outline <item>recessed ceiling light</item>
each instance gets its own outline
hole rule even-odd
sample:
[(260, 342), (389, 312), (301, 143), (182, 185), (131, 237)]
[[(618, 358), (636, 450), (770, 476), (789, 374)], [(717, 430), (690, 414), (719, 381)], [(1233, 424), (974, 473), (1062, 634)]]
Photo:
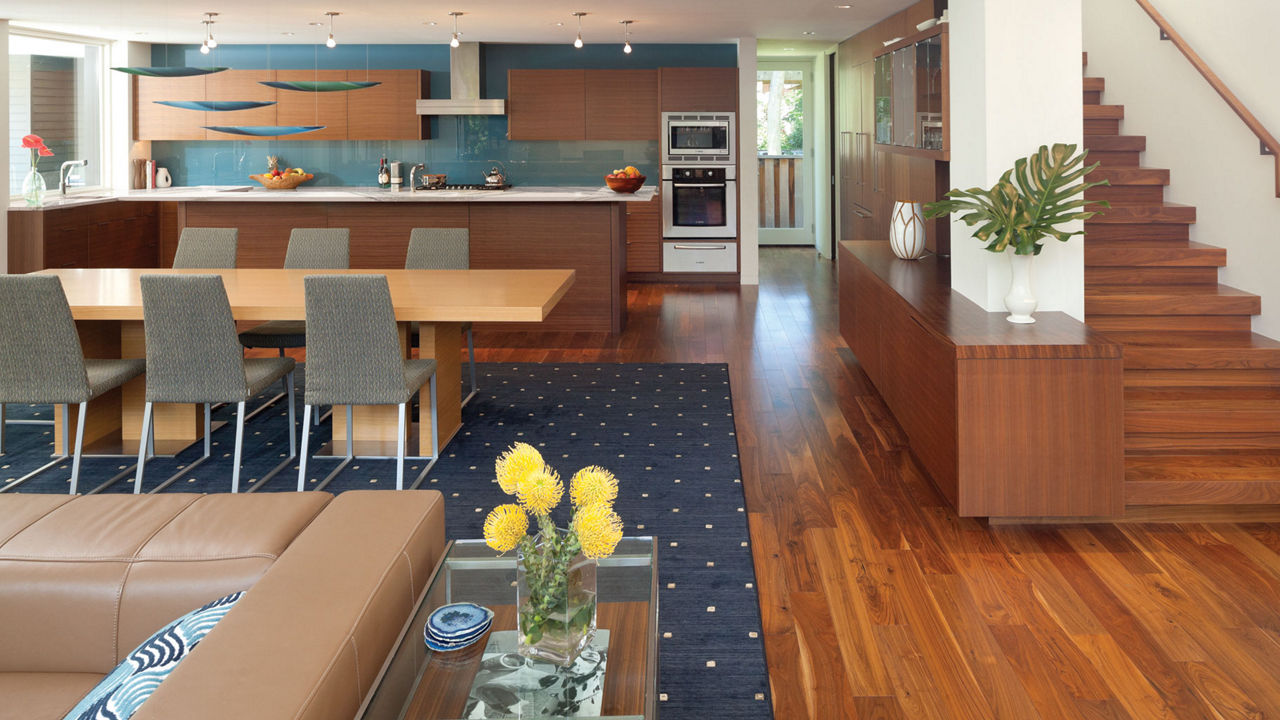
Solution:
[(794, 48), (783, 48), (783, 51), (786, 52), (792, 52), (796, 49)]
[(553, 22), (555, 23), (551, 23), (552, 26), (559, 27), (563, 27), (564, 23), (562, 22)]
[(838, 9), (850, 9), (852, 5), (846, 4), (837, 4), (835, 7)]
[(435, 21), (430, 21), (426, 23), (425, 24), (429, 26), (434, 27), (438, 26), (438, 23)]
[(309, 22), (308, 25), (314, 27), (324, 27), (326, 23), (320, 22)]
[(282, 36), (288, 36), (290, 37), (295, 35), (295, 33), (291, 31), (286, 31), (281, 33)]
[(802, 35), (808, 36), (812, 36), (816, 35), (816, 31), (804, 31), (803, 30)]

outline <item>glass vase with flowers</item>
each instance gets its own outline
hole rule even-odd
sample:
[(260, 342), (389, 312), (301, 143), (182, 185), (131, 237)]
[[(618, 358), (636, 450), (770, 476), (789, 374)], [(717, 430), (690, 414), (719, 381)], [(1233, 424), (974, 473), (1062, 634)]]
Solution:
[(38, 170), (39, 157), (53, 157), (54, 153), (45, 144), (40, 136), (28, 133), (21, 141), (21, 147), (30, 151), (30, 169), (23, 182), (22, 191), (25, 202), (28, 207), (43, 207), (47, 187), (43, 177)]

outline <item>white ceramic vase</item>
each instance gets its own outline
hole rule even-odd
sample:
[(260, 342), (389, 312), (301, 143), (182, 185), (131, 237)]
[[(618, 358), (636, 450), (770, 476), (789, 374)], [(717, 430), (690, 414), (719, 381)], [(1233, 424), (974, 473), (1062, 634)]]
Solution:
[(892, 252), (900, 258), (910, 260), (919, 259), (924, 253), (926, 236), (922, 204), (918, 202), (900, 202), (895, 202), (890, 225), (890, 245)]
[(155, 188), (169, 188), (172, 184), (172, 178), (170, 172), (165, 168), (159, 166), (156, 170)]
[(1032, 315), (1036, 309), (1038, 304), (1031, 287), (1031, 272), (1034, 255), (1017, 255), (1010, 247), (1009, 254), (1011, 266), (1011, 284), (1009, 292), (1005, 297), (1005, 304), (1010, 313), (1006, 318), (1010, 323), (1027, 324), (1036, 322)]

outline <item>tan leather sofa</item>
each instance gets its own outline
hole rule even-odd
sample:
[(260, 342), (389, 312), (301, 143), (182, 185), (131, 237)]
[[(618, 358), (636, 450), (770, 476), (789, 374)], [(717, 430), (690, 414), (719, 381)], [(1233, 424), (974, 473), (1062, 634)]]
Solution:
[(249, 592), (161, 685), (134, 717), (138, 720), (304, 720), (350, 719), (357, 712), (444, 548), (444, 506), (438, 491), (356, 491), (334, 496), (324, 493), (113, 495), (102, 496), (0, 495), (0, 720), (60, 718), (135, 646), (168, 622), (210, 600), (247, 588)]

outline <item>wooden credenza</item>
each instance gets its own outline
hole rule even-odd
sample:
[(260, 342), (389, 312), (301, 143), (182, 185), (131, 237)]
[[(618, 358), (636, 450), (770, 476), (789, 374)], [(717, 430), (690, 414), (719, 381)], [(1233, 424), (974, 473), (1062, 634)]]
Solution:
[(839, 305), (841, 334), (906, 433), (912, 452), (960, 515), (998, 518), (1113, 517), (1123, 514), (1123, 349), (1061, 312), (1040, 312), (1034, 325), (1008, 324), (1003, 313), (989, 313), (950, 289), (949, 263), (934, 256), (915, 261), (897, 260), (883, 241), (841, 242), (839, 254)]

